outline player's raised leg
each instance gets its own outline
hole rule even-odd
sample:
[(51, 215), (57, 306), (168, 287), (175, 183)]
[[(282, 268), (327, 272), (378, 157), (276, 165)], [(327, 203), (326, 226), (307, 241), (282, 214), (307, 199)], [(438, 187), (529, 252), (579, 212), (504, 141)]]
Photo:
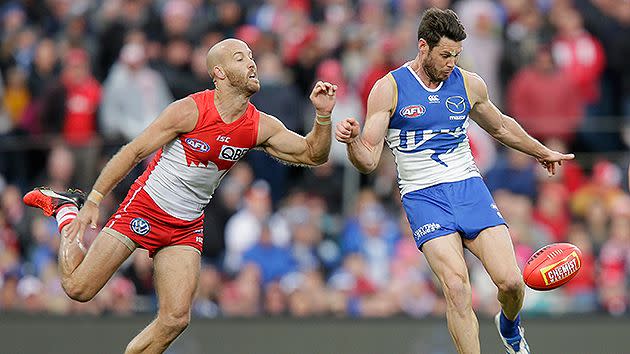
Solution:
[(517, 264), (511, 239), (506, 225), (499, 225), (485, 229), (474, 239), (464, 239), (464, 243), (469, 250), (479, 258), (498, 289), (498, 298), (502, 309), (496, 319), (501, 338), (508, 353), (529, 353), (529, 348), (525, 340), (523, 330), (520, 324), (519, 312), (522, 306), (524, 298), (524, 284), (520, 270)]
[(73, 239), (69, 238), (66, 231), (70, 223), (77, 217), (78, 209), (82, 207), (86, 197), (80, 190), (69, 190), (65, 192), (56, 192), (46, 188), (37, 188), (25, 195), (23, 199), (26, 205), (42, 209), (45, 215), (55, 217), (58, 223), (61, 241), (58, 258), (62, 287), (70, 298), (83, 302), (88, 301), (93, 298), (136, 247), (133, 243), (126, 245), (122, 241), (103, 231), (99, 233), (87, 252), (81, 242), (82, 234)]
[(200, 256), (199, 251), (189, 246), (175, 246), (164, 247), (154, 256), (155, 284), (159, 302), (158, 316), (140, 333), (129, 343), (125, 352), (126, 354), (139, 353), (147, 354), (152, 353), (163, 353), (170, 344), (183, 332), (190, 322), (192, 300), (197, 287), (200, 265)]
[(448, 328), (459, 354), (470, 353), (479, 354), (480, 350), (478, 322), (472, 308), (472, 298), (471, 287), (467, 268), (465, 263), (461, 236), (456, 233), (428, 240), (421, 248), (431, 268), (440, 281), (447, 303), (446, 311)]

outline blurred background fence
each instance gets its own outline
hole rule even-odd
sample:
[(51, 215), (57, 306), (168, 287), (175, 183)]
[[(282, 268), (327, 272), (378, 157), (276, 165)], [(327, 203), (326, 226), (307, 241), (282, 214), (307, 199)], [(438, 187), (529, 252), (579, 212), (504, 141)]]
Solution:
[[(396, 317), (385, 319), (355, 319), (321, 318), (305, 320), (287, 318), (225, 319), (197, 319), (172, 345), (166, 354), (226, 354), (241, 353), (274, 354), (455, 354), (449, 334), (442, 319), (429, 318), (420, 320)], [(15, 354), (30, 353), (64, 354), (71, 353), (84, 353), (105, 354), (121, 352), (127, 342), (149, 322), (149, 316), (137, 316), (129, 318), (109, 316), (99, 318), (79, 316), (63, 317), (16, 315), (3, 316), (0, 320), (0, 336), (2, 352)], [(589, 315), (557, 318), (528, 318), (526, 323), (528, 340), (538, 353), (609, 354), (625, 354), (630, 352), (624, 339), (630, 326), (630, 320)], [(480, 318), (481, 349), (483, 353), (492, 354), (503, 353), (491, 318)]]

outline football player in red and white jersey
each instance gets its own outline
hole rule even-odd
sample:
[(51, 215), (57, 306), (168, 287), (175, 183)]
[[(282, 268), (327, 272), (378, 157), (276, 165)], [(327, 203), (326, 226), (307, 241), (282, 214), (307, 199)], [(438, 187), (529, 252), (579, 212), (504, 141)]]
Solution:
[[(83, 302), (91, 300), (137, 247), (146, 248), (154, 259), (155, 285), (159, 301), (159, 310), (156, 318), (128, 344), (125, 353), (162, 353), (189, 324), (193, 296), (197, 287), (203, 238), (203, 211), (223, 176), (251, 148), (259, 147), (271, 155), (288, 163), (312, 166), (323, 164), (328, 158), (331, 142), (331, 113), (335, 104), (337, 86), (327, 82), (317, 82), (310, 96), (316, 115), (312, 130), (304, 137), (287, 129), (280, 120), (257, 110), (248, 99), (261, 88), (251, 50), (246, 43), (235, 39), (227, 39), (212, 46), (207, 55), (208, 71), (217, 89), (199, 92), (172, 103), (142, 133), (113, 156), (101, 172), (87, 198), (79, 191), (55, 192), (47, 188), (38, 188), (25, 195), (24, 203), (42, 209), (46, 215), (56, 217), (62, 238), (59, 254), (59, 262), (63, 288), (72, 299)], [(157, 151), (145, 172), (135, 181), (126, 198), (86, 252), (81, 237), (88, 226), (95, 228), (99, 215), (99, 203), (135, 165)]]

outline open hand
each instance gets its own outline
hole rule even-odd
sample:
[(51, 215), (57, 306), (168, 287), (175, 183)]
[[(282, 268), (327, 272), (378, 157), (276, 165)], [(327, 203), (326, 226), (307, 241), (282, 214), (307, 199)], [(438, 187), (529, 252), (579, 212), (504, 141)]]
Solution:
[(360, 126), (356, 119), (352, 118), (347, 118), (340, 122), (336, 126), (335, 136), (338, 142), (349, 144), (359, 135), (360, 130)]
[(336, 102), (336, 95), (337, 85), (332, 84), (328, 82), (318, 81), (315, 85), (311, 93), (310, 98), (312, 103), (315, 108), (318, 115), (327, 116), (331, 114)]

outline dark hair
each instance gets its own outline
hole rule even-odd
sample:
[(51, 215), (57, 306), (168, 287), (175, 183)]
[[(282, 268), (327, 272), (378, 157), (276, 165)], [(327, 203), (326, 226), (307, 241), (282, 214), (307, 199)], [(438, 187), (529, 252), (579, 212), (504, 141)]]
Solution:
[(428, 43), (430, 49), (436, 46), (442, 37), (447, 37), (447, 38), (457, 42), (464, 40), (467, 36), (464, 28), (455, 12), (449, 9), (445, 10), (442, 10), (438, 8), (430, 8), (425, 11), (422, 16), (418, 30), (418, 40), (423, 39)]

